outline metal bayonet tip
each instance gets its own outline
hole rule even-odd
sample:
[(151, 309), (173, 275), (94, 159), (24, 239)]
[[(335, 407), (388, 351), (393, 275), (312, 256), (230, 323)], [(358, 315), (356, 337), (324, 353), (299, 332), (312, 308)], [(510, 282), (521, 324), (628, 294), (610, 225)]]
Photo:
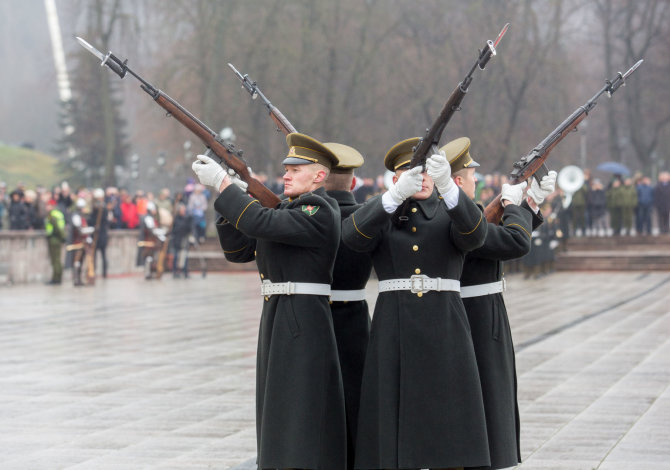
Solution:
[(105, 56), (99, 51), (86, 41), (80, 37), (76, 37), (77, 41), (86, 49), (101, 60), (102, 61), (104, 61)]
[(643, 59), (641, 59), (633, 65), (628, 71), (623, 74), (623, 78), (625, 79), (626, 78), (630, 75), (640, 66), (643, 61)]
[(506, 23), (500, 32), (493, 44), (495, 48), (498, 44), (502, 38), (505, 34), (509, 27), (510, 23)]

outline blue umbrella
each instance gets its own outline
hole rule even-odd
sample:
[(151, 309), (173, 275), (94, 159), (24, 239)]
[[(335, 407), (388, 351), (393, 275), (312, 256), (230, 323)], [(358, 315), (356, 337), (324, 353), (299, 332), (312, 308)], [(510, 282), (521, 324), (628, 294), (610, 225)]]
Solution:
[(608, 161), (600, 164), (595, 168), (601, 171), (615, 174), (626, 175), (630, 175), (630, 170), (626, 166), (621, 163), (612, 161)]

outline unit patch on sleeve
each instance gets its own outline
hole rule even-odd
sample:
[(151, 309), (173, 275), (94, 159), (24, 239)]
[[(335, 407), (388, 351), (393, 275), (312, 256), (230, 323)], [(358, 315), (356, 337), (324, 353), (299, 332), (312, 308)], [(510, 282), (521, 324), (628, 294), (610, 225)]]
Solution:
[(306, 213), (310, 216), (314, 215), (317, 212), (319, 208), (319, 206), (309, 205), (302, 205), (301, 210)]

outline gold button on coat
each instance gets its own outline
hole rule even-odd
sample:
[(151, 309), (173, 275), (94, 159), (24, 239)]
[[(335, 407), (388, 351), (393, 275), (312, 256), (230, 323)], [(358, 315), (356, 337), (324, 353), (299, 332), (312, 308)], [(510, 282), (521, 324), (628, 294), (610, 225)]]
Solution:
[(417, 228), (416, 227), (412, 227), (412, 232), (416, 232), (417, 230)]
[(418, 251), (419, 248), (418, 245), (414, 245), (412, 248), (414, 252)]
[(422, 271), (418, 268), (415, 269), (415, 274), (420, 274), (421, 272)]
[(413, 213), (416, 213), (418, 209), (415, 207), (411, 209), (412, 214)]
[(261, 273), (260, 275), (261, 279), (264, 279), (264, 275)]
[(423, 293), (422, 292), (418, 292), (417, 295), (417, 297), (422, 297)]

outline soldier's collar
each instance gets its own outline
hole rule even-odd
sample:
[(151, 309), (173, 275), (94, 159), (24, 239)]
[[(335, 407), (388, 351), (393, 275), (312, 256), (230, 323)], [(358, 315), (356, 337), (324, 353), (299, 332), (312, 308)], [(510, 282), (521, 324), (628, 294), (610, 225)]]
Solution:
[(413, 204), (419, 207), (419, 208), (427, 219), (432, 219), (435, 215), (439, 206), (442, 202), (441, 198), (439, 198), (435, 190), (428, 199), (422, 200), (412, 200)]

